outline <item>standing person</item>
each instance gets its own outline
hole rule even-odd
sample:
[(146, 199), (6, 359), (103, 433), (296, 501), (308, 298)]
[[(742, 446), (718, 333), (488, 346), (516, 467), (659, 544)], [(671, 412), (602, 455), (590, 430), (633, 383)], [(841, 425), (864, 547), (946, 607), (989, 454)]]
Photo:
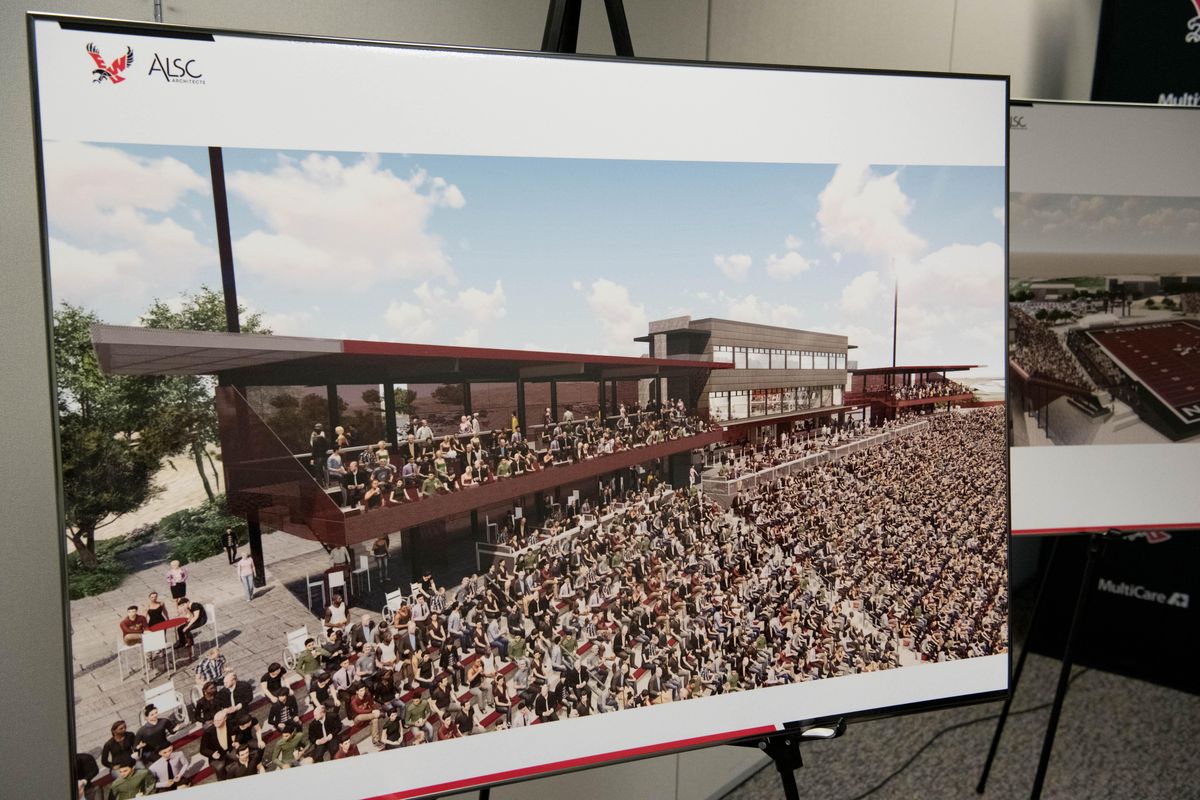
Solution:
[(313, 430), (310, 434), (310, 449), (311, 453), (310, 464), (310, 470), (314, 478), (321, 479), (328, 446), (328, 440), (321, 423), (316, 423)]
[(257, 575), (257, 571), (252, 556), (247, 550), (235, 564), (236, 571), (239, 578), (246, 593), (247, 602), (253, 601), (254, 596), (254, 580)]
[(181, 565), (180, 560), (172, 560), (166, 578), (173, 599), (177, 600), (187, 595), (186, 586), (188, 572)]
[(234, 564), (236, 559), (238, 543), (238, 537), (232, 527), (227, 527), (223, 535), (223, 546), (230, 565)]

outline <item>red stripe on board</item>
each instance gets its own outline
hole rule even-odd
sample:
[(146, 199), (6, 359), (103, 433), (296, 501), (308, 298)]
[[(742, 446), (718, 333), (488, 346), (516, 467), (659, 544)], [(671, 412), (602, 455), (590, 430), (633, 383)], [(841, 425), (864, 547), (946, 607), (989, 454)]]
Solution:
[(1033, 535), (1063, 533), (1082, 533), (1103, 532), (1114, 528), (1121, 531), (1165, 530), (1196, 529), (1200, 530), (1200, 521), (1191, 523), (1167, 524), (1123, 525), (1112, 525), (1089, 527), (1070, 527), (1012, 530), (1012, 535)]
[(436, 795), (454, 791), (470, 789), (562, 770), (573, 769), (669, 750), (681, 749), (693, 746), (734, 740), (777, 731), (775, 726), (761, 726), (752, 728), (644, 746), (606, 753), (586, 756), (463, 779), (371, 797), (364, 800), (402, 800), (431, 794)]

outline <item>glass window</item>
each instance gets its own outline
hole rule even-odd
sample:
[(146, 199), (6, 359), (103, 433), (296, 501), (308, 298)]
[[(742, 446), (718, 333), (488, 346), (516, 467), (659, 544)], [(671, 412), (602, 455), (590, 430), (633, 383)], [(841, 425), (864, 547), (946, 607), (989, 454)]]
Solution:
[(814, 369), (829, 369), (828, 353), (814, 353)]
[(752, 390), (750, 406), (750, 413), (751, 417), (755, 417), (764, 416), (766, 412), (766, 401), (767, 391), (760, 389)]
[(791, 370), (800, 369), (800, 355), (798, 351), (788, 351), (786, 357), (786, 368)]
[(836, 355), (836, 369), (845, 369), (846, 365), (846, 354), (840, 353)]
[(713, 347), (713, 361), (719, 363), (734, 363), (733, 347), (729, 346), (718, 345)]
[(839, 406), (843, 403), (843, 386), (833, 386), (833, 401), (834, 405)]
[(802, 369), (814, 369), (814, 353), (810, 351), (804, 351), (802, 355)]
[(782, 390), (782, 412), (791, 412), (796, 410), (796, 392), (795, 388), (787, 388)]
[(782, 389), (769, 389), (767, 396), (767, 414), (769, 415), (781, 413), (782, 407)]
[(742, 391), (732, 392), (730, 398), (730, 419), (746, 419), (749, 415), (748, 403), (749, 399), (747, 392)]
[(833, 386), (828, 386), (826, 387), (822, 387), (821, 392), (821, 407), (830, 407), (833, 403)]
[(753, 348), (749, 350), (747, 357), (747, 367), (751, 369), (770, 369), (770, 351), (759, 348)]
[(734, 364), (736, 369), (745, 369), (747, 366), (747, 354), (745, 348), (736, 348), (734, 351)]
[(709, 394), (709, 413), (712, 418), (720, 422), (726, 422), (729, 418), (729, 392), (715, 392)]
[(821, 393), (819, 387), (810, 387), (809, 392), (809, 403), (808, 405), (810, 409), (816, 409), (820, 407)]
[(809, 405), (809, 391), (808, 387), (799, 387), (796, 389), (797, 403), (797, 410), (805, 410)]

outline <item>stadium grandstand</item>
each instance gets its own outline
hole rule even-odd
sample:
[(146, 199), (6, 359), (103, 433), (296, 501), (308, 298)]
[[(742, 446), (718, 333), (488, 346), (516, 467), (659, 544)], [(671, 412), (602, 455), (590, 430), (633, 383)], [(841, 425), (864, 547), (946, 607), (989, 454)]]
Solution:
[[(215, 646), (201, 655), (185, 647), (166, 687), (178, 700), (167, 713), (146, 705), (135, 734), (114, 723), (112, 740), (78, 743), (104, 767), (86, 789), (101, 792), (145, 768), (161, 788), (196, 784), (509, 728), (750, 689), (999, 653), (1007, 647), (1005, 436), (1002, 408), (940, 409), (968, 396), (938, 368), (920, 368), (921, 381), (891, 381), (890, 417), (845, 416), (832, 394), (816, 428), (803, 416), (778, 425), (768, 443), (808, 459), (801, 468), (756, 475), (720, 504), (702, 488), (695, 461), (728, 434), (710, 412), (696, 409), (715, 371), (739, 372), (737, 364), (676, 357), (634, 358), (106, 327), (92, 330), (102, 367), (113, 374), (214, 374), (229, 507), (252, 523), (323, 543), (335, 563), (319, 580), (321, 609), (303, 625), (254, 648), (262, 663), (250, 662), (258, 682), (239, 679)], [(326, 392), (306, 448), (288, 444), (287, 417), (254, 400), (255, 388), (316, 385)], [(338, 397), (347, 386), (382, 386), (384, 441), (357, 446)], [(349, 571), (398, 533), (410, 560), (371, 588)], [(514, 407), (485, 427), (472, 400), (494, 383), (513, 384)], [(414, 386), (442, 388), (439, 433), (411, 393)], [(558, 404), (559, 383), (587, 383), (593, 407)], [(312, 603), (313, 577), (288, 589)], [(546, 408), (528, 398), (534, 382), (552, 399)], [(177, 676), (192, 688), (172, 691)]]

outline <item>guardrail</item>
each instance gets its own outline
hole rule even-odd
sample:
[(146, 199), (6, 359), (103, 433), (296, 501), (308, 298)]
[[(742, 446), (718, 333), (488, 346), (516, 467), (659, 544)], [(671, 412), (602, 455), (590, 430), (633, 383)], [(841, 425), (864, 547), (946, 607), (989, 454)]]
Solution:
[(702, 478), (702, 489), (715, 500), (727, 503), (737, 492), (773, 482), (783, 476), (789, 476), (891, 441), (903, 435), (909, 435), (929, 425), (928, 421), (923, 420), (904, 425), (881, 433), (855, 440), (846, 444), (816, 452), (778, 465), (731, 479)]

